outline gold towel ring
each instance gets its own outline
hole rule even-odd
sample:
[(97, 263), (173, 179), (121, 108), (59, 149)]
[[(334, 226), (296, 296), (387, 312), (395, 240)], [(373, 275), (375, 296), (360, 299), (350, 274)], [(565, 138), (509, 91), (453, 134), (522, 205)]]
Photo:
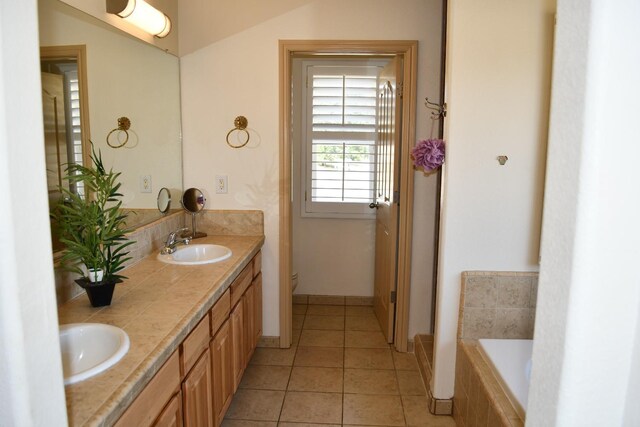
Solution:
[[(109, 146), (113, 148), (118, 148), (122, 147), (127, 144), (129, 137), (128, 131), (130, 127), (131, 123), (128, 117), (122, 117), (118, 118), (117, 123), (118, 123), (118, 127), (110, 131), (106, 138), (106, 141)], [(111, 144), (109, 140), (110, 136), (117, 131), (123, 131), (125, 134), (125, 138), (124, 142), (117, 144)]]
[[(228, 132), (226, 137), (226, 141), (229, 146), (233, 148), (241, 148), (247, 145), (250, 139), (250, 135), (246, 128), (248, 124), (248, 120), (243, 116), (237, 116), (234, 121), (234, 125), (235, 127)], [(246, 135), (246, 141), (239, 145), (233, 145), (229, 140), (230, 135), (235, 131), (243, 131)]]

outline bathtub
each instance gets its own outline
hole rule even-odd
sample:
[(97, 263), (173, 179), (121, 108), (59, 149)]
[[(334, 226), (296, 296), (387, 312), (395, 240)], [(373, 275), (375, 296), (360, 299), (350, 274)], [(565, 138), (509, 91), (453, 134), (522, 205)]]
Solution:
[(497, 377), (517, 412), (524, 419), (526, 414), (531, 366), (531, 359), (533, 340), (507, 339), (479, 339), (480, 347), (487, 360), (492, 366), (496, 372)]

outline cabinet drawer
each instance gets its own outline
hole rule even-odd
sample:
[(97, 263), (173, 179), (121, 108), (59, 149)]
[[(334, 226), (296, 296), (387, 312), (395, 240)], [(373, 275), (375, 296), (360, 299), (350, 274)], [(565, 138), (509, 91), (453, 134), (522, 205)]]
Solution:
[(262, 255), (260, 250), (255, 256), (252, 263), (253, 265), (253, 276), (254, 278), (260, 273), (262, 264)]
[(218, 330), (225, 321), (229, 316), (230, 310), (230, 292), (229, 288), (217, 302), (216, 302), (211, 310), (211, 335), (214, 337)]
[(119, 427), (127, 427), (132, 426), (143, 427), (150, 426), (159, 415), (172, 396), (180, 390), (180, 366), (178, 353), (176, 350), (172, 355), (124, 413), (114, 426)]
[(208, 349), (210, 338), (210, 325), (209, 314), (207, 314), (194, 329), (183, 342), (181, 346), (181, 358), (182, 376), (186, 375), (191, 369), (198, 359), (204, 350)]
[(252, 282), (253, 263), (249, 263), (242, 271), (231, 285), (231, 307), (234, 307), (240, 300), (242, 296), (248, 287)]

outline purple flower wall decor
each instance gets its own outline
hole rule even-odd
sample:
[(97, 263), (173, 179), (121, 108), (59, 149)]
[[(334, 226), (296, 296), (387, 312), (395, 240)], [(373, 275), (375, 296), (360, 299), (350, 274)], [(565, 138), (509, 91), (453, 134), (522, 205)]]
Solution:
[(432, 171), (440, 167), (444, 163), (445, 157), (445, 144), (444, 140), (438, 139), (428, 139), (419, 141), (411, 151), (411, 155), (414, 161), (414, 165), (417, 167), (421, 167), (427, 172)]

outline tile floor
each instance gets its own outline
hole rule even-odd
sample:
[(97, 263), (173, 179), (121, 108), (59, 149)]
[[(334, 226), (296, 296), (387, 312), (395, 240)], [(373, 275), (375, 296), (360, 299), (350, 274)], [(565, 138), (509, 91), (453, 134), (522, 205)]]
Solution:
[(371, 308), (362, 306), (293, 305), (293, 346), (289, 349), (257, 348), (244, 374), (242, 382), (227, 413), (223, 427), (268, 426), (302, 427), (316, 424), (329, 425), (353, 425), (454, 427), (453, 417), (431, 415), (427, 408), (427, 399), (414, 355), (394, 352), (386, 342)]

